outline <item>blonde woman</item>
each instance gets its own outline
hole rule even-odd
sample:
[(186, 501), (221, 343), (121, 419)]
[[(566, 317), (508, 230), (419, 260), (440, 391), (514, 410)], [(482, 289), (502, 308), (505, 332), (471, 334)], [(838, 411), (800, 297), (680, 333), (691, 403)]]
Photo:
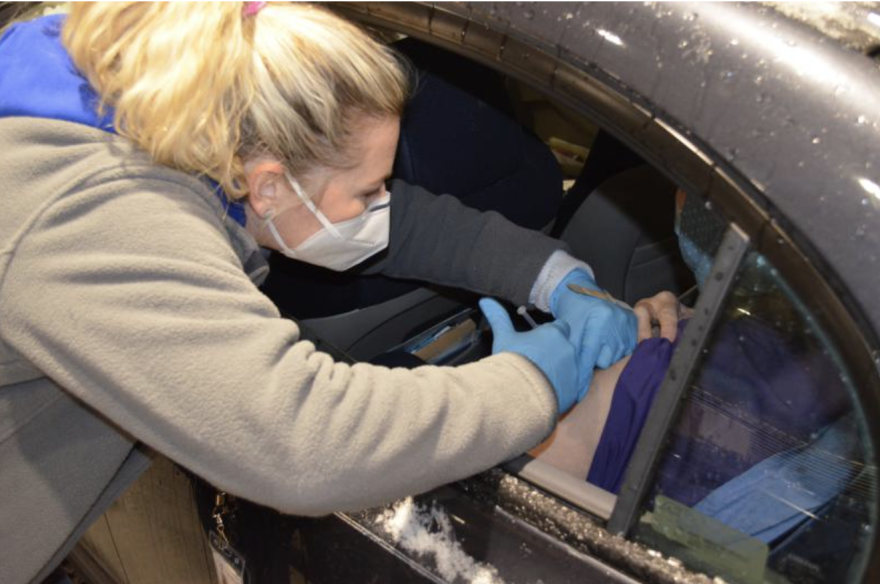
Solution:
[[(473, 474), (536, 445), (552, 431), (558, 414), (573, 406), (595, 365), (609, 364), (631, 351), (636, 333), (633, 315), (609, 303), (568, 291), (567, 283), (596, 287), (588, 267), (573, 259), (554, 241), (396, 180), (386, 189), (409, 85), (406, 69), (390, 50), (327, 11), (303, 4), (73, 3), (70, 13), (17, 23), (0, 38), (0, 197), (0, 550), (0, 570), (6, 583), (38, 581), (64, 556), (78, 536), (149, 463), (141, 444), (176, 460), (222, 489), (292, 514), (316, 515), (374, 505)], [(404, 370), (338, 363), (314, 349), (257, 289), (267, 270), (259, 245), (338, 271), (372, 258), (376, 272), (466, 288), (552, 311), (561, 320), (522, 334), (514, 332), (497, 304), (486, 304), (495, 332), (495, 355), (465, 367)]]

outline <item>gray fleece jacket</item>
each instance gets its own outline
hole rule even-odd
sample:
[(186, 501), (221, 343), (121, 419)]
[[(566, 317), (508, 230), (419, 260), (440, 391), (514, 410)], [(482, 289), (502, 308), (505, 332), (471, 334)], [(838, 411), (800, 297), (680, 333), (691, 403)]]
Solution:
[[(194, 177), (153, 164), (120, 137), (73, 123), (29, 118), (0, 119), (0, 180), (3, 210), (0, 214), (0, 573), (5, 583), (37, 581), (69, 550), (76, 538), (148, 464), (149, 457), (135, 445), (144, 444), (192, 470), (220, 488), (288, 513), (310, 515), (365, 508), (480, 472), (535, 445), (552, 430), (557, 407), (554, 394), (540, 371), (522, 356), (503, 353), (460, 368), (426, 367), (409, 370), (337, 363), (300, 338), (296, 323), (283, 318), (257, 287), (267, 268), (252, 237), (224, 214), (213, 193)], [(523, 303), (545, 261), (560, 244), (513, 226), (497, 215), (472, 212), (450, 197), (436, 197), (399, 182), (393, 186), (391, 249), (379, 266), (383, 273), (463, 287)]]

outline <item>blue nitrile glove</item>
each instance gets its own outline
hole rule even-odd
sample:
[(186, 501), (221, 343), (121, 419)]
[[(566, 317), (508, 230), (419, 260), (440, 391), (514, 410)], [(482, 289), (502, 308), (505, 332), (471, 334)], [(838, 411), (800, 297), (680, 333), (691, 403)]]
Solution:
[(545, 324), (526, 332), (517, 332), (514, 328), (507, 312), (497, 301), (489, 298), (482, 298), (479, 304), (493, 331), (493, 354), (504, 352), (513, 352), (525, 357), (541, 370), (550, 382), (557, 396), (560, 414), (569, 410), (575, 403), (579, 392), (577, 384), (578, 374), (577, 352), (568, 338), (569, 334), (568, 325), (559, 321)]
[(637, 319), (632, 311), (607, 300), (581, 294), (570, 289), (568, 284), (574, 284), (594, 291), (601, 292), (594, 279), (589, 273), (579, 269), (575, 269), (565, 276), (551, 294), (550, 303), (551, 313), (558, 319), (568, 324), (570, 328), (570, 341), (578, 349), (580, 378), (577, 382), (581, 392), (578, 401), (583, 398), (589, 387), (594, 367), (606, 368), (632, 352), (635, 348), (637, 337)]

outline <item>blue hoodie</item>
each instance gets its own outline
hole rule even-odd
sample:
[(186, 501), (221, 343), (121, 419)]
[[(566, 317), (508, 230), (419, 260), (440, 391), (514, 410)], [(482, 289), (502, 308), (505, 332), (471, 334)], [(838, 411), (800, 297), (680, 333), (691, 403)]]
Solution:
[[(0, 117), (31, 117), (56, 119), (82, 124), (115, 134), (113, 123), (114, 111), (108, 107), (103, 117), (97, 113), (99, 97), (86, 78), (76, 69), (61, 41), (60, 35), (65, 15), (50, 15), (11, 26), (0, 39)], [(230, 216), (243, 226), (245, 222), (244, 206), (236, 202), (229, 203), (227, 197), (217, 183), (208, 181)]]

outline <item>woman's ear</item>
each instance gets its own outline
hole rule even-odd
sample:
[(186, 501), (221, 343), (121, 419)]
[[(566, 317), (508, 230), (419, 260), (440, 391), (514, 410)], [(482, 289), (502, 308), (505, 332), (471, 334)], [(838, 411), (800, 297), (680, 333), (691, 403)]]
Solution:
[(284, 168), (278, 161), (263, 161), (258, 163), (246, 164), (248, 191), (247, 201), (257, 216), (265, 219), (278, 206), (279, 182), (284, 180)]

